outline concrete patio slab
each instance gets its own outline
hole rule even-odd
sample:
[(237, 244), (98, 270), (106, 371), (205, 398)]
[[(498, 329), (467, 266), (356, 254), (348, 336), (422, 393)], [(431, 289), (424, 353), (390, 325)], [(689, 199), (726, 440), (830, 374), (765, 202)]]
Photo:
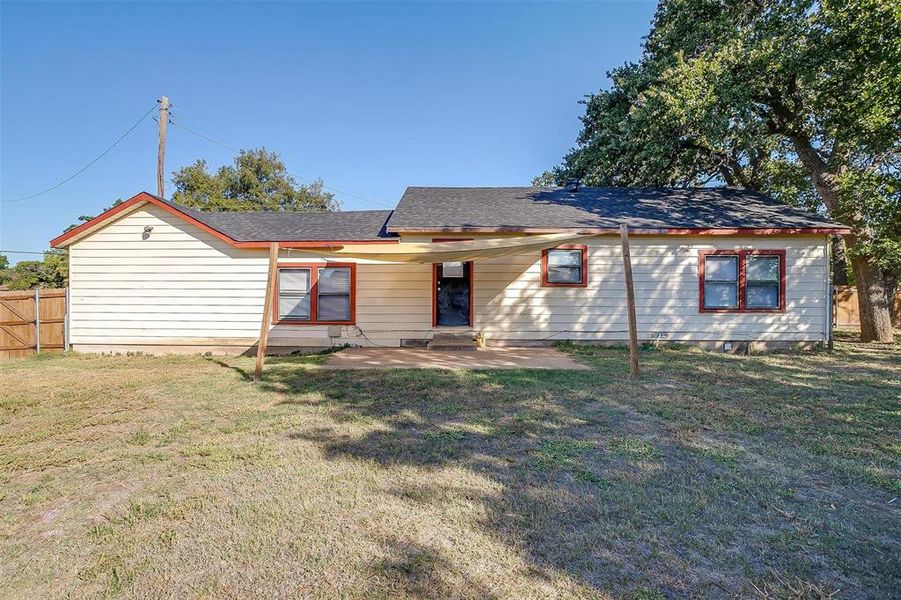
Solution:
[(330, 356), (322, 368), (329, 370), (379, 369), (419, 368), (424, 369), (456, 369), (477, 370), (500, 369), (543, 369), (586, 370), (590, 368), (564, 353), (552, 348), (505, 348), (486, 348), (475, 351), (432, 351), (424, 349), (402, 348), (352, 348), (341, 351)]

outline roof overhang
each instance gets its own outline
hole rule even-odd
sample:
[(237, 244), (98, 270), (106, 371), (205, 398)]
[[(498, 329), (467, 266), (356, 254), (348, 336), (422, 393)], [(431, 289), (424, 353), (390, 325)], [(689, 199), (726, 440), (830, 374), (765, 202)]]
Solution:
[[(782, 235), (841, 235), (850, 233), (850, 227), (816, 227), (806, 228), (802, 227), (746, 228), (653, 228), (629, 227), (629, 235), (667, 235), (734, 236), (738, 235), (759, 236)], [(480, 233), (503, 234), (551, 234), (568, 233), (578, 235), (619, 235), (619, 228), (536, 228), (514, 227), (477, 227), (464, 226), (460, 227), (387, 227), (386, 232), (395, 234)]]
[[(362, 244), (398, 244), (400, 239), (365, 240), (237, 240), (181, 211), (178, 207), (146, 192), (141, 193), (51, 240), (50, 245), (55, 248), (63, 248), (89, 235), (114, 220), (122, 217), (146, 204), (151, 204), (191, 224), (236, 248), (268, 248), (273, 242), (284, 248), (329, 248), (347, 243)], [(778, 228), (630, 228), (630, 235), (732, 236), (813, 235), (839, 235), (851, 233), (848, 227)], [(483, 233), (488, 234), (522, 234), (619, 235), (619, 228), (536, 228), (505, 226), (495, 227), (462, 226), (458, 227), (389, 227), (385, 231), (395, 234)]]
[(307, 248), (328, 247), (352, 242), (356, 244), (395, 244), (400, 241), (396, 239), (378, 240), (264, 240), (258, 241), (236, 240), (224, 233), (203, 223), (169, 203), (161, 201), (158, 197), (146, 192), (141, 192), (124, 202), (104, 212), (79, 226), (74, 228), (51, 240), (50, 245), (54, 248), (63, 248), (89, 235), (107, 224), (132, 212), (147, 204), (152, 204), (170, 213), (237, 248), (268, 248), (273, 242), (284, 248)]

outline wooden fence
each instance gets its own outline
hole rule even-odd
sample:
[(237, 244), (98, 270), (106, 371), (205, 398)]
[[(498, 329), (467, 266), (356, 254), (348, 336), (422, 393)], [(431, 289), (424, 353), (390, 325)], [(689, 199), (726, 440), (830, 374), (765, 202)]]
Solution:
[(0, 360), (24, 357), (37, 352), (57, 352), (68, 349), (67, 336), (67, 289), (37, 289), (20, 291), (0, 291)]
[[(833, 321), (836, 327), (859, 327), (860, 323), (857, 291), (855, 286), (834, 286), (833, 311)], [(901, 288), (899, 288), (893, 301), (892, 314), (892, 321), (894, 326), (901, 328)]]

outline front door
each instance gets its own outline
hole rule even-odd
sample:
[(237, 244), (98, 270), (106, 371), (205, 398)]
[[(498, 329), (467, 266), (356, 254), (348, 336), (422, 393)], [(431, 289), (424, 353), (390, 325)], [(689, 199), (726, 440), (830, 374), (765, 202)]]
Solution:
[(472, 265), (469, 261), (462, 263), (439, 263), (435, 265), (435, 326), (471, 326), (471, 310), (472, 294), (471, 283)]

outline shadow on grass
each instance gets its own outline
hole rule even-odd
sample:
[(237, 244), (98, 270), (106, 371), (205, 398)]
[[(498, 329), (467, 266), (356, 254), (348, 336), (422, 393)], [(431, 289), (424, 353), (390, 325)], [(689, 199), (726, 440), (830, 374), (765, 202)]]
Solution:
[(216, 358), (206, 357), (206, 360), (221, 367), (228, 369), (236, 373), (244, 380), (249, 382), (253, 380), (252, 374), (247, 372), (243, 368), (236, 366), (231, 365), (224, 361)]
[[(535, 570), (549, 578), (560, 572), (596, 590), (614, 593), (656, 591), (667, 595), (746, 594), (777, 579), (860, 593), (897, 590), (899, 569), (892, 546), (901, 532), (891, 506), (871, 501), (897, 487), (897, 401), (901, 388), (894, 357), (861, 356), (846, 348), (837, 355), (792, 355), (776, 357), (742, 357), (655, 350), (642, 355), (643, 378), (639, 385), (628, 384), (625, 351), (581, 347), (567, 349), (594, 368), (589, 371), (324, 371), (310, 368), (316, 357), (270, 360), (262, 387), (285, 395), (282, 404), (323, 408), (336, 424), (332, 427), (300, 428), (288, 437), (315, 442), (327, 458), (361, 460), (387, 468), (400, 464), (427, 469), (462, 468), (498, 483), (502, 494), (465, 492), (484, 505), (483, 530), (520, 550)], [(430, 595), (432, 569), (444, 568), (430, 550), (396, 538), (394, 557), (377, 568), (403, 574), (412, 591)], [(447, 492), (400, 485), (392, 493), (411, 501), (438, 506)], [(865, 475), (874, 461), (884, 467), (884, 481)], [(341, 423), (363, 423), (359, 436), (341, 432)]]
[(387, 556), (376, 560), (369, 567), (369, 576), (375, 579), (384, 579), (388, 582), (401, 582), (400, 588), (391, 589), (394, 595), (414, 598), (457, 597), (464, 596), (491, 599), (499, 596), (482, 583), (466, 577), (460, 589), (448, 585), (440, 574), (453, 569), (447, 558), (427, 546), (389, 535), (380, 541)]

